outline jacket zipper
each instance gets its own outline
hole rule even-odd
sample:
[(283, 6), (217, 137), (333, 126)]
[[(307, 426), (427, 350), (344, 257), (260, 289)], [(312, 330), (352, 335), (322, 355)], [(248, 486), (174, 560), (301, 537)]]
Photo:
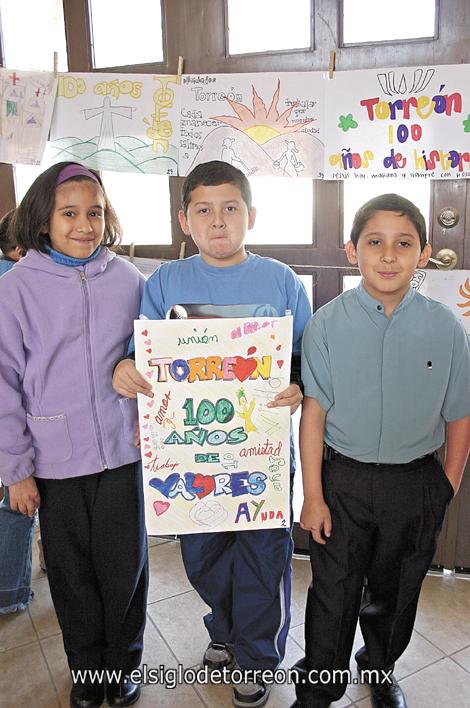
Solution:
[(84, 271), (79, 271), (81, 283), (82, 283), (85, 302), (85, 336), (87, 367), (91, 385), (90, 390), (91, 406), (94, 425), (97, 439), (101, 465), (103, 470), (107, 468), (104, 450), (102, 433), (96, 408), (95, 384), (92, 365), (90, 329), (90, 306), (89, 295), (87, 285), (87, 280)]

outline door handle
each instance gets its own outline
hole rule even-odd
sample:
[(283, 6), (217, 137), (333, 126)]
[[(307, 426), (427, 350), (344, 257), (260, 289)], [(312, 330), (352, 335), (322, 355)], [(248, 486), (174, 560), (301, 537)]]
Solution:
[(458, 257), (456, 253), (452, 249), (444, 248), (439, 251), (434, 258), (429, 258), (429, 261), (436, 265), (438, 269), (443, 270), (449, 270), (454, 269), (458, 262)]

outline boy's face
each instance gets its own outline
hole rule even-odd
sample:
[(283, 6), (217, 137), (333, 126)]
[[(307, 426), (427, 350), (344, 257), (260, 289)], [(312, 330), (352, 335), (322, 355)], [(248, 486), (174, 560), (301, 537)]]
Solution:
[(358, 264), (363, 280), (364, 287), (371, 296), (389, 306), (396, 307), (407, 291), (416, 268), (424, 268), (431, 255), (431, 247), (428, 243), (422, 251), (419, 236), (416, 228), (408, 216), (389, 211), (377, 211), (366, 223), (358, 239), (357, 248), (350, 240), (346, 245), (346, 252), (349, 262), (354, 265)]
[(181, 209), (179, 215), (179, 222), (185, 235), (190, 235), (198, 248), (203, 260), (210, 265), (218, 267), (225, 267), (238, 264), (246, 258), (244, 243), (246, 231), (252, 229), (255, 222), (256, 211), (253, 207), (250, 211), (242, 197), (240, 190), (235, 184), (227, 183), (215, 186), (199, 186), (191, 192), (191, 196), (186, 215)]

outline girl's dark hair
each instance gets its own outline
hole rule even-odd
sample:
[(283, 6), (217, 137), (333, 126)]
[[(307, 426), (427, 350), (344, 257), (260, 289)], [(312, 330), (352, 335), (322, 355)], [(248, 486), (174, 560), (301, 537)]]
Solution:
[[(14, 213), (9, 230), (10, 237), (20, 246), (26, 250), (31, 249), (46, 252), (46, 246), (51, 244), (47, 232), (51, 215), (55, 205), (55, 194), (57, 179), (61, 171), (68, 165), (80, 163), (68, 162), (60, 162), (50, 167), (37, 177), (28, 190)], [(95, 176), (102, 190), (104, 199), (104, 217), (105, 225), (102, 245), (111, 246), (119, 244), (122, 234), (121, 225), (107, 196), (101, 179), (97, 172), (92, 169), (88, 170)], [(79, 175), (71, 178), (62, 184), (73, 181), (85, 181), (88, 177)]]
[(15, 211), (15, 209), (12, 209), (3, 216), (0, 221), (0, 248), (4, 255), (4, 256), (8, 258), (8, 254), (14, 249), (15, 249), (17, 245), (11, 237), (11, 229), (9, 228)]
[(351, 230), (350, 239), (356, 248), (360, 236), (366, 224), (373, 215), (378, 211), (391, 211), (407, 216), (414, 225), (417, 230), (420, 242), (421, 250), (426, 246), (427, 240), (425, 219), (420, 211), (413, 202), (399, 195), (391, 193), (378, 196), (365, 203), (356, 213)]

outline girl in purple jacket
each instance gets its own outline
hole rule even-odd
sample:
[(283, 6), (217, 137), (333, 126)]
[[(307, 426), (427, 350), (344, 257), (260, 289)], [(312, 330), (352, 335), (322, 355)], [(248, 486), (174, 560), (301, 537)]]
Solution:
[[(142, 653), (148, 576), (141, 475), (136, 463), (140, 456), (133, 439), (138, 418), (134, 400), (120, 398), (111, 385), (113, 367), (125, 354), (139, 310), (143, 279), (135, 268), (106, 248), (119, 242), (121, 228), (98, 175), (77, 163), (64, 162), (50, 167), (35, 180), (17, 209), (11, 226), (12, 236), (28, 254), (0, 280), (0, 401), (0, 468), (3, 481), (9, 488), (11, 508), (32, 516), (39, 509), (43, 546), (52, 598), (58, 616), (73, 681), (70, 702), (71, 708), (98, 708), (106, 698), (110, 706), (129, 706), (138, 700), (141, 687), (126, 678), (139, 665)], [(112, 680), (105, 681), (104, 669), (116, 672)]]

